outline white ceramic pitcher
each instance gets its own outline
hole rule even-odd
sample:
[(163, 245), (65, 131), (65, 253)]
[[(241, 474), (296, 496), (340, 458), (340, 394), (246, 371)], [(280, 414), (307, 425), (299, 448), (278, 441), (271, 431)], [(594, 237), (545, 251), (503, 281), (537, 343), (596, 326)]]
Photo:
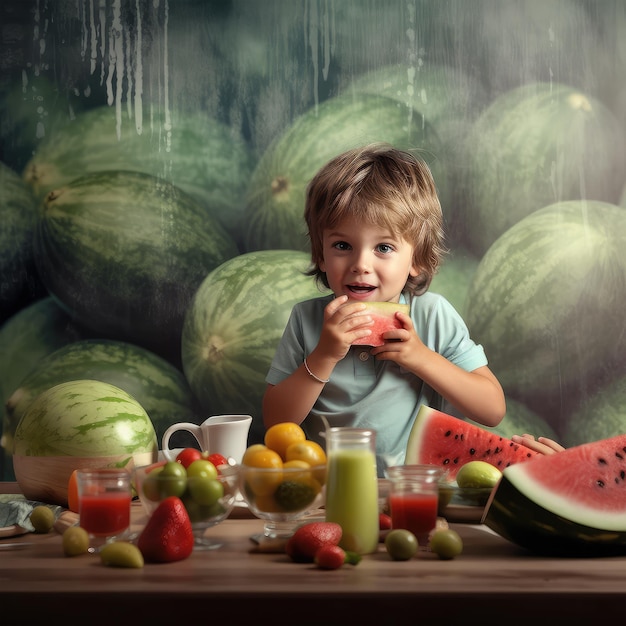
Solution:
[(218, 453), (229, 459), (233, 459), (236, 463), (240, 464), (247, 447), (248, 436), (252, 420), (251, 415), (216, 415), (208, 418), (200, 425), (189, 422), (182, 422), (171, 425), (164, 433), (162, 440), (162, 448), (164, 456), (169, 460), (175, 460), (176, 453), (168, 447), (171, 436), (178, 431), (186, 431), (192, 434), (198, 442), (201, 451), (206, 451), (211, 454)]

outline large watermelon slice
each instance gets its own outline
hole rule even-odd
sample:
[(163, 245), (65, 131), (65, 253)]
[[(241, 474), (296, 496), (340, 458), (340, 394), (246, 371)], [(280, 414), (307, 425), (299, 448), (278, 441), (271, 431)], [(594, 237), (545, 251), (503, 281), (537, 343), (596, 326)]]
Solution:
[(560, 556), (602, 556), (626, 554), (626, 433), (614, 437), (576, 446), (554, 455), (539, 457), (533, 462), (506, 468), (499, 483), (490, 496), (483, 517), (483, 523), (502, 536), (535, 553)]
[(402, 311), (408, 315), (410, 308), (408, 304), (402, 304), (390, 302), (366, 302), (367, 306), (364, 312), (372, 317), (374, 323), (371, 329), (371, 334), (363, 338), (354, 341), (352, 345), (360, 345), (379, 346), (384, 344), (385, 340), (382, 335), (387, 331), (403, 327), (395, 316), (396, 311)]
[(424, 405), (419, 410), (409, 436), (405, 464), (432, 464), (441, 466), (447, 473), (445, 478), (452, 482), (461, 466), (473, 460), (479, 460), (487, 462), (501, 470), (513, 465), (536, 457), (538, 453), (484, 428)]

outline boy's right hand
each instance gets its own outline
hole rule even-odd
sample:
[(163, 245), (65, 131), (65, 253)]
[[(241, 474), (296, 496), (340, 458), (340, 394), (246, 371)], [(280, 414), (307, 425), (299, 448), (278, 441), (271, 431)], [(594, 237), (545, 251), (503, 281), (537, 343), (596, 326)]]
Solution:
[(344, 358), (353, 342), (357, 339), (368, 336), (372, 332), (369, 328), (373, 323), (371, 315), (362, 313), (367, 308), (365, 303), (349, 301), (347, 296), (343, 295), (332, 300), (326, 307), (324, 313), (324, 322), (319, 342), (316, 350), (320, 357), (331, 359), (336, 362)]

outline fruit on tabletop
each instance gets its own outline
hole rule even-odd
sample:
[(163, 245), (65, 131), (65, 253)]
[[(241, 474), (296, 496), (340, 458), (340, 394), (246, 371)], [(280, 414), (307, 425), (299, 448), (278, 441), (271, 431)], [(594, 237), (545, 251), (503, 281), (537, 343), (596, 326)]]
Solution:
[(203, 458), (202, 452), (196, 448), (185, 448), (178, 453), (175, 460), (182, 465), (187, 469), (192, 462), (199, 459)]
[(144, 565), (144, 558), (142, 553), (138, 547), (130, 542), (120, 541), (115, 541), (106, 544), (100, 549), (99, 554), (103, 565), (107, 566), (127, 568), (142, 568)]
[(71, 511), (77, 513), (79, 512), (78, 489), (77, 481), (77, 477), (78, 469), (72, 470), (72, 472), (68, 481), (67, 498), (67, 508)]
[(390, 515), (383, 513), (379, 513), (379, 529), (382, 531), (388, 530), (392, 528), (392, 523)]
[(327, 544), (320, 547), (316, 552), (314, 558), (314, 563), (318, 568), (331, 570), (340, 568), (345, 564), (357, 565), (362, 558), (360, 554), (344, 550), (340, 546)]
[(433, 553), (437, 554), (440, 559), (445, 560), (450, 560), (461, 554), (463, 550), (463, 543), (461, 538), (457, 532), (449, 528), (445, 529), (437, 529), (430, 538), (429, 544), (429, 548)]
[(253, 444), (245, 450), (242, 460), (242, 465), (259, 468), (279, 468), (284, 465), (279, 453), (262, 444)]
[(76, 525), (68, 528), (63, 532), (62, 539), (62, 546), (65, 556), (72, 557), (87, 553), (89, 548), (89, 536), (86, 530), (81, 527)]
[(79, 379), (55, 385), (38, 395), (23, 415), (15, 432), (13, 456), (13, 464), (17, 481), (26, 499), (67, 506), (67, 492), (70, 475), (75, 469), (110, 466), (131, 468), (135, 465), (144, 465), (156, 459), (158, 448), (156, 434), (150, 418), (144, 408), (124, 390), (111, 384), (95, 380)]
[(480, 460), (489, 463), (501, 471), (506, 467), (533, 459), (540, 455), (531, 449), (491, 432), (487, 429), (422, 404), (412, 426), (408, 441), (405, 460), (405, 464), (432, 464), (441, 467), (446, 473), (447, 481), (454, 481), (460, 468), (471, 461)]
[[(211, 453), (213, 454), (208, 454), (207, 458), (217, 469), (219, 473), (220, 470), (220, 466), (229, 465), (228, 460), (226, 457), (219, 453)], [(202, 456), (205, 457), (205, 455), (203, 452)]]
[(50, 507), (43, 505), (38, 505), (33, 508), (29, 517), (30, 521), (34, 528), (34, 533), (44, 534), (49, 532), (52, 530), (55, 520), (55, 515)]
[(457, 473), (456, 477), (457, 485), (461, 488), (468, 488), (481, 489), (492, 488), (498, 483), (503, 473), (496, 467), (491, 464), (484, 461), (470, 461), (462, 466)]
[(313, 502), (315, 498), (321, 489), (320, 484), (312, 478), (307, 479), (302, 477), (295, 480), (283, 480), (277, 487), (273, 495), (281, 511), (298, 511), (303, 509)]
[(372, 317), (373, 325), (368, 327), (371, 331), (371, 335), (353, 341), (353, 345), (358, 345), (379, 346), (385, 343), (384, 333), (390, 330), (402, 328), (401, 324), (395, 315), (398, 310), (408, 315), (410, 308), (408, 304), (404, 304), (388, 302), (366, 302), (367, 308), (362, 312)]
[(191, 463), (187, 469), (187, 477), (202, 477), (215, 479), (218, 475), (217, 469), (211, 461), (201, 458)]
[(297, 528), (293, 535), (287, 540), (286, 547), (286, 553), (293, 561), (300, 562), (313, 562), (318, 549), (325, 545), (338, 545), (342, 535), (342, 529), (340, 525), (334, 522), (308, 522)]
[(419, 543), (415, 535), (409, 530), (397, 528), (391, 530), (387, 533), (384, 541), (385, 547), (389, 555), (393, 560), (400, 561), (405, 561), (414, 557), (417, 553), (419, 547)]
[(137, 540), (137, 546), (141, 552), (145, 561), (153, 563), (164, 563), (182, 560), (187, 558), (191, 555), (194, 545), (193, 530), (189, 516), (181, 499), (175, 496), (170, 496), (161, 501), (148, 520)]
[(483, 515), (483, 523), (500, 535), (533, 553), (552, 556), (591, 557), (626, 555), (626, 433), (617, 436), (575, 446), (552, 455), (541, 456), (532, 462), (515, 465), (504, 469), (501, 481), (492, 492)]
[(270, 426), (266, 431), (264, 437), (264, 445), (278, 453), (283, 461), (289, 460), (286, 455), (287, 450), (289, 446), (295, 443), (303, 442), (307, 439), (305, 433), (301, 426), (293, 422), (282, 422)]

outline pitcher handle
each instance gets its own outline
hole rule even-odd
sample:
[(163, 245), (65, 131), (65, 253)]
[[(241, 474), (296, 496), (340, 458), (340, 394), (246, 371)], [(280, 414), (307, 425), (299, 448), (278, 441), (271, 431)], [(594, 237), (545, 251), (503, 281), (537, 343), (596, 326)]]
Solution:
[(202, 449), (202, 443), (200, 436), (201, 429), (199, 425), (189, 422), (182, 422), (174, 424), (167, 428), (162, 437), (162, 450), (164, 455), (168, 461), (174, 461), (175, 457), (169, 447), (169, 440), (174, 433), (178, 431), (186, 431), (192, 434)]

